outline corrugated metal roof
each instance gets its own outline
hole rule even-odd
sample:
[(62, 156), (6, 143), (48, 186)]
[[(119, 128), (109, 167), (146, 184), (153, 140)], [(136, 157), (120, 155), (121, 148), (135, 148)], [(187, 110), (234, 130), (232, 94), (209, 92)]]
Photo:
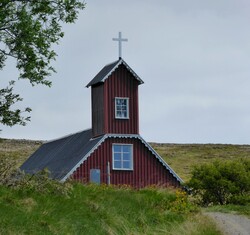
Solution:
[(51, 178), (60, 180), (65, 177), (72, 168), (83, 158), (99, 141), (102, 137), (91, 139), (92, 135), (92, 130), (90, 129), (84, 131), (73, 134), (63, 138), (48, 142), (44, 144), (33, 154), (30, 157), (20, 168), (20, 169), (29, 174), (33, 174), (46, 168), (51, 172)]
[(46, 143), (41, 146), (20, 168), (20, 169), (29, 174), (33, 174), (46, 168), (50, 171), (51, 178), (56, 179), (61, 181), (65, 181), (104, 141), (108, 138), (135, 138), (140, 140), (164, 166), (181, 184), (183, 181), (174, 171), (160, 156), (140, 135), (134, 134), (108, 134), (92, 139), (92, 130), (91, 129), (80, 132), (52, 141)]
[(121, 57), (120, 59), (114, 62), (109, 64), (104, 67), (103, 68), (87, 85), (86, 87), (89, 87), (93, 85), (97, 84), (101, 82), (104, 82), (115, 70), (120, 64), (124, 64), (127, 69), (132, 73), (135, 78), (136, 79), (138, 80), (140, 84), (144, 83), (139, 77), (128, 65)]

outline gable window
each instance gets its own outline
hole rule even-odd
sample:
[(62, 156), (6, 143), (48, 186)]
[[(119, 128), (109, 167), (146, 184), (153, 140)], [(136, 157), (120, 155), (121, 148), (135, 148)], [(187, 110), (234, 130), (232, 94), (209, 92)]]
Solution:
[(115, 117), (118, 119), (128, 119), (129, 117), (129, 98), (115, 98)]
[(112, 149), (113, 170), (133, 170), (133, 145), (127, 144), (113, 144)]

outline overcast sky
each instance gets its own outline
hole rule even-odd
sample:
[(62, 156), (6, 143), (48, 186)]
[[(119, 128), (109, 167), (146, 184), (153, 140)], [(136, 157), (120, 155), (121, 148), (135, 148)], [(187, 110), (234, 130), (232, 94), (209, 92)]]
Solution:
[[(29, 106), (33, 109), (31, 122), (25, 127), (1, 127), (2, 131), (0, 138), (18, 138), (48, 140), (56, 138), (91, 127), (91, 114), (90, 89), (84, 87), (100, 70), (105, 65), (118, 59), (118, 44), (111, 39), (118, 36), (118, 31), (122, 32), (123, 37), (128, 38), (128, 42), (123, 43), (123, 58), (145, 83), (139, 87), (140, 125), (140, 134), (147, 141), (171, 143), (211, 143), (250, 144), (250, 0), (242, 0), (128, 0), (124, 1), (110, 0), (103, 1), (89, 0), (84, 11), (82, 11), (76, 24), (63, 26), (65, 37), (55, 49), (59, 56), (54, 64), (58, 74), (52, 74), (53, 88), (48, 88), (43, 86), (31, 87), (27, 81), (18, 81), (15, 91), (20, 93), (24, 100), (20, 105), (24, 107)], [(0, 72), (1, 78), (1, 86), (18, 76), (12, 61)]]

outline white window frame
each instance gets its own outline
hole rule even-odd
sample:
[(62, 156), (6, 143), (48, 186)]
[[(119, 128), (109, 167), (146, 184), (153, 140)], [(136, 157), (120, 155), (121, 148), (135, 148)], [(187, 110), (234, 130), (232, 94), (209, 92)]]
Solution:
[[(129, 119), (129, 98), (127, 97), (115, 97), (115, 118), (118, 119)], [(120, 100), (118, 99), (122, 100), (126, 100), (126, 105), (127, 103), (126, 107), (126, 111), (127, 115), (126, 117), (121, 117), (117, 115), (117, 100)]]
[[(131, 144), (125, 144), (117, 143), (113, 143), (112, 146), (112, 169), (115, 170), (123, 170), (127, 171), (131, 170), (129, 171), (133, 170), (133, 145)], [(124, 168), (123, 166), (120, 168), (115, 168), (115, 163), (114, 156), (115, 152), (114, 151), (114, 147), (118, 145), (121, 146), (129, 146), (131, 151), (130, 154), (131, 152), (130, 161), (130, 168)], [(123, 152), (121, 152), (121, 163), (123, 164), (124, 161), (127, 161), (125, 160), (123, 160)]]

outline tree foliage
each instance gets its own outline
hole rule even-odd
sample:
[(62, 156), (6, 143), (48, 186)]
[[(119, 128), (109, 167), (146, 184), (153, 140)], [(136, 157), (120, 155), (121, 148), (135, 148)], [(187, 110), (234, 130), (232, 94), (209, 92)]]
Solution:
[(12, 110), (11, 107), (14, 104), (20, 101), (22, 101), (22, 99), (19, 94), (14, 94), (13, 91), (14, 81), (10, 81), (9, 86), (0, 90), (0, 114), (1, 112), (0, 119), (0, 123), (4, 123), (5, 125), (12, 126), (18, 124), (22, 125), (26, 125), (26, 122), (30, 120), (30, 117), (25, 117), (21, 116), (22, 112), (29, 112), (32, 110), (29, 108), (27, 108), (23, 111), (19, 109)]
[[(83, 9), (85, 5), (83, 1), (79, 0), (0, 0), (0, 70), (3, 69), (8, 58), (13, 57), (16, 61), (16, 66), (19, 71), (19, 79), (27, 79), (33, 86), (37, 84), (42, 84), (47, 86), (51, 86), (51, 81), (47, 78), (56, 71), (50, 63), (56, 59), (57, 54), (52, 48), (52, 44), (58, 44), (60, 39), (64, 36), (62, 29), (62, 23), (74, 23), (78, 16), (79, 10)], [(22, 100), (19, 95), (12, 94), (14, 82), (8, 87), (1, 89), (0, 98), (0, 108), (7, 111), (0, 113), (0, 122), (5, 125), (25, 124), (30, 119), (22, 117), (22, 111), (12, 110), (13, 104)], [(30, 112), (29, 108), (23, 111)]]
[(250, 160), (244, 159), (239, 160), (229, 161), (222, 162), (216, 161), (211, 164), (204, 164), (200, 166), (194, 168), (192, 173), (192, 177), (188, 185), (192, 190), (193, 194), (199, 199), (203, 205), (214, 204), (218, 204), (241, 203), (245, 203), (249, 201), (250, 185)]

